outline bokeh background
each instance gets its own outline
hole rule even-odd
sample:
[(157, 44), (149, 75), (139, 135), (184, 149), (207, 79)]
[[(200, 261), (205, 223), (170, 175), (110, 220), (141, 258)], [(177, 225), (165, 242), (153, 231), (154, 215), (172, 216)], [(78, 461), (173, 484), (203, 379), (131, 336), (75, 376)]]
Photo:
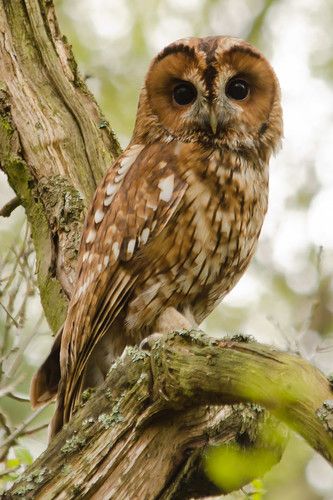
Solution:
[[(155, 53), (171, 41), (181, 37), (227, 34), (247, 39), (260, 48), (272, 63), (280, 80), (283, 99), (285, 134), (282, 150), (271, 163), (270, 202), (256, 257), (245, 276), (205, 323), (204, 328), (208, 333), (218, 335), (245, 333), (265, 342), (300, 353), (327, 373), (333, 370), (333, 160), (333, 0), (55, 0), (61, 28), (71, 44), (81, 71), (123, 146), (129, 141), (135, 118), (138, 95), (148, 64)], [(4, 485), (46, 447), (46, 424), (52, 412), (51, 407), (33, 416), (27, 398), (31, 375), (51, 344), (50, 331), (42, 313), (36, 283), (33, 252), (23, 210), (18, 207), (8, 219), (0, 218), (0, 379), (0, 440), (6, 440), (22, 422), (26, 424), (21, 436), (9, 449), (0, 468), (0, 485)], [(262, 497), (269, 499), (314, 500), (333, 500), (333, 473), (329, 466), (297, 436), (293, 435), (281, 462), (261, 482)], [(0, 206), (14, 197), (4, 175), (0, 174)], [(246, 494), (240, 491), (229, 498), (243, 498)], [(4, 475), (4, 469), (12, 469), (12, 473)]]

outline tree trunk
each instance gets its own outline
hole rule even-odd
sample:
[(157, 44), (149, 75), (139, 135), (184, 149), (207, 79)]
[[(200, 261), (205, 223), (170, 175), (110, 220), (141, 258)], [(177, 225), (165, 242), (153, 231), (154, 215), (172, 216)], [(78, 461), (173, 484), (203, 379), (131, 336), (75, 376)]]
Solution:
[(39, 0), (2, 0), (0, 4), (0, 31), (1, 35), (0, 56), (0, 164), (26, 212), (30, 225), (37, 257), (38, 281), (43, 308), (52, 330), (56, 331), (63, 322), (75, 275), (75, 266), (82, 224), (87, 204), (89, 204), (98, 182), (119, 152), (119, 146), (92, 96), (77, 72), (77, 67), (70, 49), (59, 31), (52, 2)]
[[(236, 489), (262, 473), (281, 457), (287, 429), (275, 417), (297, 430), (309, 443), (332, 463), (333, 459), (332, 393), (328, 380), (309, 364), (297, 357), (239, 339), (215, 341), (197, 333), (183, 332), (158, 341), (149, 352), (129, 347), (112, 368), (106, 383), (93, 394), (85, 393), (86, 404), (3, 498), (145, 498), (186, 498)], [(46, 0), (1, 0), (0, 5), (0, 163), (28, 217), (37, 256), (38, 281), (45, 314), (53, 331), (57, 330), (64, 319), (75, 276), (75, 264), (85, 210), (100, 178), (119, 152), (118, 144), (89, 91), (79, 76), (70, 48), (59, 32), (52, 1)], [(265, 463), (255, 455), (251, 455), (258, 468), (230, 475), (231, 481), (224, 482), (212, 472), (210, 446), (232, 444), (239, 455), (265, 451)], [(273, 416), (252, 403), (257, 403), (270, 410)], [(5, 214), (11, 207), (3, 208)]]

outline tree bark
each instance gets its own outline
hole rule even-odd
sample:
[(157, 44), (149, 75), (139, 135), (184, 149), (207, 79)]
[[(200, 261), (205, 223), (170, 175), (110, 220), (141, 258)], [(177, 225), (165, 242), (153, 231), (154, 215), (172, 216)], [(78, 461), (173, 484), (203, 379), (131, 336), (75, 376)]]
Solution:
[(88, 89), (78, 74), (77, 67), (69, 46), (59, 31), (52, 2), (40, 0), (1, 0), (0, 8), (0, 164), (17, 196), (24, 207), (29, 220), (37, 258), (38, 281), (43, 308), (52, 330), (56, 331), (63, 322), (75, 275), (75, 266), (82, 224), (86, 207), (91, 199), (97, 184), (120, 150), (115, 138)]
[[(265, 461), (260, 464), (262, 473), (281, 457), (286, 430), (257, 406), (232, 406), (244, 402), (259, 403), (302, 435), (316, 450), (333, 464), (333, 428), (332, 391), (328, 380), (315, 368), (300, 358), (264, 345), (229, 339), (212, 339), (199, 332), (179, 332), (160, 339), (148, 352), (129, 347), (112, 368), (105, 384), (90, 398), (86, 395), (87, 401), (70, 422), (11, 490), (9, 498), (18, 497), (42, 499), (102, 498), (133, 499), (177, 498), (182, 499), (218, 492), (203, 472), (210, 469), (206, 456), (208, 446), (238, 442), (243, 452), (253, 453), (253, 449), (266, 449)], [(233, 479), (232, 489), (246, 484), (251, 478), (250, 470)], [(219, 485), (227, 492), (228, 486)]]
[[(297, 357), (239, 339), (216, 341), (196, 333), (183, 332), (158, 341), (149, 353), (130, 347), (114, 366), (106, 382), (86, 403), (78, 413), (3, 498), (146, 498), (189, 498), (238, 488), (263, 472), (281, 457), (287, 428), (278, 421), (284, 421), (302, 435), (316, 449), (332, 463), (332, 393), (327, 379), (310, 365)], [(75, 277), (75, 266), (84, 212), (100, 178), (119, 152), (118, 144), (92, 96), (79, 76), (71, 50), (59, 31), (52, 2), (48, 0), (1, 0), (0, 8), (0, 164), (28, 216), (36, 252), (38, 280), (43, 307), (52, 330), (56, 331), (63, 322)], [(216, 486), (216, 479), (210, 475), (209, 447), (234, 442), (242, 451), (267, 450), (267, 463), (259, 463), (259, 469), (244, 472), (232, 484)], [(274, 418), (255, 404), (268, 408)]]

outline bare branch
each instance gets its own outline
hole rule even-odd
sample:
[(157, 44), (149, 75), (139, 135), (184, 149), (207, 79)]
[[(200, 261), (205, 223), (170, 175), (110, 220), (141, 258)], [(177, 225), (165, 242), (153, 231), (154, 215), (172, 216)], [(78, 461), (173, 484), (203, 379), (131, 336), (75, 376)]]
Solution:
[(14, 198), (4, 205), (0, 210), (0, 216), (5, 217), (9, 217), (14, 210), (19, 206), (21, 205), (20, 201), (18, 197), (14, 197)]
[(1, 461), (6, 454), (8, 449), (11, 445), (17, 439), (36, 417), (40, 415), (50, 404), (49, 402), (45, 407), (39, 408), (28, 416), (11, 434), (6, 437), (4, 441), (0, 443), (0, 459)]

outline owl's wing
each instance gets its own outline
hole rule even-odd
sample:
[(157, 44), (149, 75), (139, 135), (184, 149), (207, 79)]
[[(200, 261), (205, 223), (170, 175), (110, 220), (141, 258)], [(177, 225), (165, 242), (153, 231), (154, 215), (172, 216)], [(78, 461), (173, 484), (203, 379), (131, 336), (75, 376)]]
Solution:
[(63, 406), (65, 422), (68, 419), (80, 395), (84, 370), (90, 354), (94, 346), (107, 331), (126, 302), (126, 298), (137, 279), (137, 273), (133, 272), (129, 261), (140, 254), (140, 250), (161, 232), (177, 209), (187, 187), (186, 182), (177, 175), (176, 163), (177, 159), (173, 144), (155, 144), (142, 148), (133, 145), (122, 155), (96, 191), (92, 206), (87, 217), (80, 250), (78, 280), (69, 309), (62, 337), (60, 358), (62, 381), (59, 392), (63, 394), (63, 401), (58, 403)]

